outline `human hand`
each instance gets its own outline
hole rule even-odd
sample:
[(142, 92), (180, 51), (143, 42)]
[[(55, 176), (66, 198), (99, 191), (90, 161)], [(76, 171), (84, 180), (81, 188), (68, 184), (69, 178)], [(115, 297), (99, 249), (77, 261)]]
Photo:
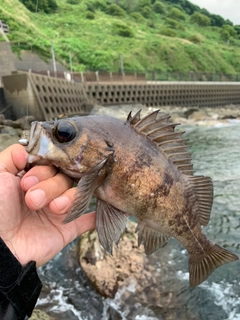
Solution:
[(41, 266), (55, 256), (65, 246), (80, 234), (95, 228), (95, 213), (93, 212), (86, 214), (67, 224), (62, 224), (73, 200), (75, 189), (72, 180), (63, 174), (58, 172), (56, 168), (52, 166), (38, 166), (31, 168), (21, 179), (17, 174), (23, 170), (27, 163), (27, 154), (24, 147), (19, 145), (12, 145), (0, 153), (0, 236), (22, 265), (27, 263), (31, 260), (36, 261), (37, 266)]

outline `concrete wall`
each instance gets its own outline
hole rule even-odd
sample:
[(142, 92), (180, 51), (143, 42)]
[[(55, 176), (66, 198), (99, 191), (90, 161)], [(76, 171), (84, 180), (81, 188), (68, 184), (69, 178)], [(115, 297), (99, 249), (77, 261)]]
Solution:
[(5, 75), (9, 75), (12, 71), (16, 70), (14, 62), (14, 58), (15, 58), (11, 50), (9, 43), (5, 42), (0, 42), (0, 87), (1, 85), (1, 77)]
[(36, 120), (50, 120), (58, 117), (58, 116), (63, 114), (68, 116), (88, 114), (91, 110), (91, 105), (82, 84), (78, 83), (74, 83), (61, 79), (29, 73), (16, 73), (11, 75), (2, 77), (6, 101), (13, 106), (14, 112), (17, 118), (28, 115), (33, 115)]
[(211, 107), (218, 106), (222, 106), (230, 104), (240, 104), (240, 82), (158, 82), (149, 82), (145, 84), (141, 83), (124, 83), (120, 84), (116, 83), (98, 83), (96, 84), (86, 83), (85, 87), (89, 98), (94, 99), (101, 105), (107, 105), (128, 104), (141, 103), (147, 106), (163, 106), (167, 105), (178, 106), (207, 106)]

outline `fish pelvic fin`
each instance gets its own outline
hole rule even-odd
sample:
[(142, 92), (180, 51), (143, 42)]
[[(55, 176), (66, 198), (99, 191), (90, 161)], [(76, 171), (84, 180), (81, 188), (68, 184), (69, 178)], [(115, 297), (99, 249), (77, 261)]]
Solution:
[(98, 233), (100, 243), (106, 251), (112, 254), (112, 249), (113, 243), (118, 244), (121, 234), (125, 231), (126, 227), (126, 223), (129, 216), (124, 212), (114, 207), (102, 200), (98, 199), (97, 198), (96, 217), (96, 229)]
[(199, 259), (196, 259), (196, 256), (190, 256), (189, 263), (189, 275), (190, 287), (194, 287), (200, 284), (207, 279), (212, 272), (219, 267), (227, 263), (235, 261), (239, 259), (236, 255), (225, 249), (216, 244), (212, 247), (212, 248), (208, 253), (208, 254), (202, 256), (201, 255)]
[(80, 180), (77, 186), (76, 191), (73, 202), (69, 211), (64, 221), (62, 222), (65, 224), (70, 222), (76, 219), (82, 215), (83, 214), (84, 214), (87, 209), (94, 192), (97, 187), (98, 174), (104, 165), (106, 163), (107, 159), (105, 159), (102, 161), (95, 167), (84, 175)]
[(136, 232), (138, 232), (138, 246), (139, 246), (143, 243), (145, 251), (146, 254), (149, 255), (153, 254), (155, 252), (166, 245), (168, 241), (169, 237), (168, 235), (164, 235), (152, 229), (147, 227), (143, 224), (139, 223), (139, 224), (136, 229)]
[(193, 165), (191, 162), (191, 153), (188, 151), (189, 147), (186, 143), (187, 139), (182, 139), (183, 131), (175, 131), (175, 127), (181, 123), (172, 123), (168, 122), (170, 116), (168, 115), (158, 116), (160, 110), (157, 110), (142, 118), (140, 118), (140, 109), (133, 117), (130, 113), (126, 121), (138, 132), (147, 136), (150, 140), (154, 142), (161, 152), (163, 152), (168, 159), (184, 174), (189, 175), (193, 175)]

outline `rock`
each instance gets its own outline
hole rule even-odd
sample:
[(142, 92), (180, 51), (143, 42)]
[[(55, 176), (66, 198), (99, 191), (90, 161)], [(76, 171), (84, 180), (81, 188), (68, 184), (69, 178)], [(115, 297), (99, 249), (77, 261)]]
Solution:
[(31, 125), (31, 123), (35, 120), (34, 116), (24, 116), (20, 118), (13, 122), (13, 126), (16, 128), (21, 128), (23, 130), (29, 129)]
[(6, 126), (11, 126), (11, 128), (13, 124), (13, 120), (9, 119), (6, 119), (2, 121), (2, 124)]
[(188, 117), (188, 119), (191, 119), (195, 121), (200, 121), (205, 120), (209, 117), (204, 109), (196, 111), (195, 111), (191, 113)]
[(29, 320), (51, 320), (51, 318), (44, 312), (38, 309), (34, 309), (34, 310), (31, 317), (30, 316)]
[(7, 134), (11, 136), (19, 136), (18, 132), (15, 129), (10, 126), (0, 125), (0, 133), (3, 134)]
[(0, 152), (9, 146), (13, 144), (18, 143), (19, 137), (17, 135), (1, 134), (0, 135)]
[(5, 121), (5, 116), (2, 114), (0, 114), (0, 124), (3, 124), (4, 119)]
[(91, 282), (100, 294), (106, 297), (113, 298), (121, 285), (134, 275), (134, 278), (141, 278), (147, 276), (144, 267), (147, 257), (145, 256), (143, 247), (138, 248), (137, 238), (135, 233), (136, 223), (130, 222), (125, 233), (123, 235), (119, 243), (118, 248), (114, 247), (113, 250), (113, 256), (107, 253), (100, 245), (96, 231), (90, 232), (82, 237), (80, 238), (79, 246), (80, 264)]

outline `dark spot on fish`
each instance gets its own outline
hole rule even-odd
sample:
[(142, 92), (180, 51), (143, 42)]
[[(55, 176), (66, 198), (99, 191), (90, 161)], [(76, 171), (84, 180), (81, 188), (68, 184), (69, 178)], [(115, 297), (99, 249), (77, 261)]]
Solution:
[(149, 154), (143, 153), (141, 154), (140, 154), (138, 158), (136, 160), (135, 165), (136, 163), (136, 168), (141, 169), (144, 167), (150, 167), (152, 163), (152, 158)]

